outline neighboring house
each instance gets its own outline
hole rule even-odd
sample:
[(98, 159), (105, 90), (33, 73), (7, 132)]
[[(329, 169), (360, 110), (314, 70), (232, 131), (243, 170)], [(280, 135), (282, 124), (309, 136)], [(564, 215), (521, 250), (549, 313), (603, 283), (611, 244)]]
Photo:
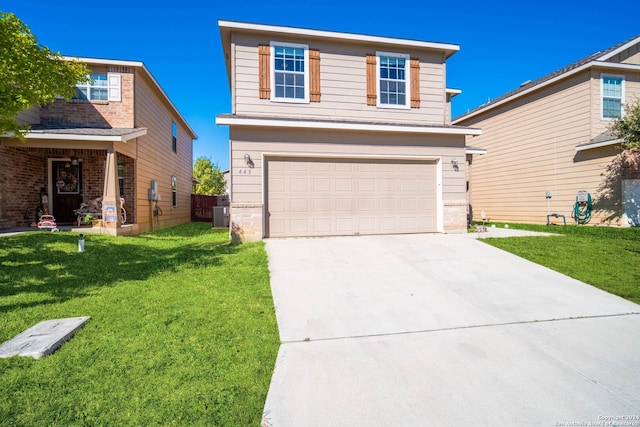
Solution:
[[(547, 212), (565, 215), (568, 222), (579, 190), (588, 190), (594, 201), (593, 224), (637, 225), (640, 214), (640, 174), (638, 170), (619, 163), (620, 143), (608, 129), (609, 123), (624, 114), (623, 105), (640, 97), (640, 37), (636, 37), (618, 45), (596, 53), (535, 81), (523, 83), (519, 88), (454, 119), (453, 124), (482, 128), (483, 134), (474, 138), (473, 144), (486, 150), (488, 155), (474, 159), (471, 202), (475, 219), (480, 219), (482, 211), (493, 220), (512, 222), (547, 223)], [(547, 191), (551, 191), (551, 199), (546, 198)]]
[[(142, 62), (83, 58), (77, 58), (91, 69), (92, 82), (77, 85), (76, 98), (68, 101), (60, 99), (51, 104), (33, 108), (20, 114), (18, 120), (33, 124), (25, 142), (5, 135), (0, 137), (0, 229), (26, 226), (35, 222), (38, 214), (49, 213), (54, 215), (58, 224), (71, 224), (78, 219), (74, 212), (82, 204), (102, 197), (103, 232), (111, 234), (133, 234), (190, 221), (190, 200), (192, 180), (192, 144), (195, 134)], [(122, 224), (118, 215), (121, 197), (125, 200), (126, 224)]]
[(480, 130), (450, 125), (450, 99), (461, 91), (446, 88), (446, 59), (459, 50), (458, 45), (240, 22), (218, 21), (231, 91), (232, 113), (217, 115), (216, 124), (229, 126), (231, 158), (230, 170), (231, 234), (236, 240), (256, 240), (266, 237), (345, 235), (434, 232), (465, 232), (467, 222), (465, 164), (466, 156), (465, 135), (480, 135)]

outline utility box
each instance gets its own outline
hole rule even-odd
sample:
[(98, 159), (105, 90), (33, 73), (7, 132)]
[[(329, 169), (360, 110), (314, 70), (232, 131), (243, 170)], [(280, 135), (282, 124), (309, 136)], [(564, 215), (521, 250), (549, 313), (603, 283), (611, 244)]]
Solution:
[(212, 208), (213, 210), (213, 224), (212, 224), (214, 228), (222, 228), (227, 226), (226, 215), (226, 210), (227, 208), (223, 206), (216, 206)]

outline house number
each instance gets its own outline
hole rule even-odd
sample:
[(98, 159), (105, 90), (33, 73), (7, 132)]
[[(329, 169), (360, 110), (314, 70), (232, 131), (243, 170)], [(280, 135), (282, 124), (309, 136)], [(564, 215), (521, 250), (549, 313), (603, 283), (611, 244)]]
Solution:
[(251, 169), (239, 169), (238, 172), (240, 174), (252, 174)]

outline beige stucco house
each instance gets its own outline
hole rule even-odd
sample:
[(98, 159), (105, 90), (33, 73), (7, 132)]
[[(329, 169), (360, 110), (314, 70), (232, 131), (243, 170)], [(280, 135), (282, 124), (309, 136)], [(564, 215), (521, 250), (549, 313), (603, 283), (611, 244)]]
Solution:
[(465, 135), (480, 135), (480, 130), (450, 124), (450, 100), (461, 91), (446, 87), (446, 60), (459, 50), (459, 45), (239, 22), (218, 21), (231, 91), (231, 114), (217, 115), (216, 124), (229, 126), (231, 159), (230, 164), (231, 232), (233, 237), (242, 240), (256, 240), (267, 237), (344, 235), (465, 231), (467, 218), (465, 163), (467, 153)]
[[(475, 219), (481, 219), (481, 211), (493, 220), (512, 222), (547, 223), (547, 212), (565, 215), (569, 224), (578, 191), (585, 190), (592, 194), (594, 211), (591, 224), (640, 225), (640, 172), (629, 165), (619, 163), (620, 143), (608, 130), (609, 123), (624, 113), (624, 105), (640, 97), (640, 37), (635, 37), (608, 49), (596, 53), (537, 80), (525, 82), (519, 88), (452, 120), (455, 125), (480, 127), (483, 132), (473, 140), (473, 145), (486, 150), (487, 154), (473, 160), (473, 185), (470, 199)], [(561, 222), (560, 218), (549, 217), (553, 222)]]
[[(134, 234), (190, 221), (190, 200), (192, 181), (192, 142), (197, 136), (142, 62), (85, 58), (76, 58), (90, 67), (92, 82), (77, 85), (75, 99), (68, 100), (60, 99), (49, 105), (35, 107), (19, 115), (18, 120), (30, 123), (32, 127), (24, 142), (8, 135), (0, 136), (0, 229), (23, 227), (34, 223), (40, 214), (54, 214), (59, 225), (72, 224), (78, 221), (77, 209), (83, 204), (101, 198), (101, 205), (97, 206), (96, 217), (102, 216), (103, 224), (99, 231), (115, 235)], [(119, 214), (122, 199), (126, 213), (126, 223)]]

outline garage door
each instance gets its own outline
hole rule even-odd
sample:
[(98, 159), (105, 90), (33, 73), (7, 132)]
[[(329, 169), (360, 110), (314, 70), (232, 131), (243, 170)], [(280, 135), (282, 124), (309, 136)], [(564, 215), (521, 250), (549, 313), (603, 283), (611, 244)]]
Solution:
[(266, 185), (267, 213), (267, 236), (272, 237), (411, 233), (437, 231), (437, 185), (435, 161), (378, 160), (286, 158), (273, 158), (268, 160)]

